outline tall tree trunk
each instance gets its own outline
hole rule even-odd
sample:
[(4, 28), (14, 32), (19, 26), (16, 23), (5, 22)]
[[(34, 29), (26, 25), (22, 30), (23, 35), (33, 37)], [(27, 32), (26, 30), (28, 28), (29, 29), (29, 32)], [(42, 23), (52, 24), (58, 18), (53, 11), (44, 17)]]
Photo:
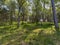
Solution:
[(24, 7), (22, 7), (22, 14), (21, 12), (22, 18), (22, 24), (24, 24), (25, 18), (25, 14), (24, 10), (25, 12)]
[(22, 15), (22, 24), (24, 24), (24, 13), (20, 14)]
[(17, 27), (18, 28), (19, 28), (20, 22), (20, 6), (19, 8), (18, 17), (17, 22), (18, 20)]
[(43, 20), (45, 23), (45, 16), (46, 18), (45, 13), (45, 0), (43, 5), (44, 9), (43, 7), (44, 12), (43, 16)]
[(13, 19), (12, 21), (12, 11), (9, 13), (11, 13), (10, 16), (10, 25), (12, 25), (13, 21), (12, 23)]
[(51, 0), (52, 8), (53, 14), (53, 18), (55, 26), (56, 31), (59, 32), (59, 27), (57, 19), (55, 7), (54, 0)]

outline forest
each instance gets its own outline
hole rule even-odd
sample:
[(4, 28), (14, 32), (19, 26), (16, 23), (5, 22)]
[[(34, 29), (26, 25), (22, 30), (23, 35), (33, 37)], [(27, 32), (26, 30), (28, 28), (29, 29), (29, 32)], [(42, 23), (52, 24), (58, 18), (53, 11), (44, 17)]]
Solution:
[(0, 45), (60, 45), (60, 0), (0, 0)]

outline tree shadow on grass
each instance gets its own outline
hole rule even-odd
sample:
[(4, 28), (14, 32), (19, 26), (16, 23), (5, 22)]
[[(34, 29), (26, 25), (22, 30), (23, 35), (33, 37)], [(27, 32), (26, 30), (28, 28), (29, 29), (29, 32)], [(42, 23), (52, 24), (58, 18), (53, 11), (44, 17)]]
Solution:
[(23, 24), (23, 29), (26, 28), (28, 30), (32, 30), (36, 29), (41, 28), (45, 29), (50, 28), (55, 25), (53, 24), (42, 24), (42, 26), (39, 22), (38, 24)]
[(18, 28), (8, 25), (10, 26), (2, 26), (2, 28), (0, 28), (0, 35), (4, 35), (10, 32), (10, 33), (16, 30)]
[[(24, 31), (25, 28), (28, 30), (28, 33), (25, 32), (25, 33), (23, 32), (24, 33), (23, 36), (21, 35), (20, 34), (18, 35), (18, 33), (21, 33), (21, 31), (17, 33), (18, 36), (17, 37), (19, 37), (19, 39), (16, 38), (17, 39), (17, 42), (18, 40), (21, 40), (21, 39), (23, 40), (25, 40), (26, 38), (29, 37), (28, 40), (30, 40), (30, 42), (28, 42), (29, 43), (29, 45), (42, 45), (40, 44), (42, 42), (43, 45), (49, 45), (50, 44), (50, 45), (54, 45), (53, 39), (51, 37), (49, 34), (47, 35), (44, 34), (43, 32), (41, 32), (36, 36), (37, 33), (34, 33), (32, 32), (34, 29), (43, 28), (45, 29), (51, 27), (52, 25), (49, 25), (49, 24), (43, 24), (42, 26), (41, 24), (24, 24), (22, 26), (23, 29), (22, 29)], [(11, 30), (12, 31), (12, 30), (16, 30), (17, 28), (13, 28), (13, 26), (12, 27), (5, 27), (3, 29), (1, 28), (1, 30), (4, 30), (5, 29), (6, 31)], [(7, 40), (8, 41), (11, 40), (12, 38), (10, 39), (10, 37), (9, 37), (10, 35), (8, 37), (5, 37), (3, 39)], [(30, 35), (30, 34), (35, 34), (33, 35), (34, 38), (31, 38), (31, 36), (30, 37), (28, 35)], [(12, 36), (11, 37), (14, 36), (14, 35), (11, 33)], [(21, 36), (21, 38), (19, 36)], [(55, 37), (53, 36), (53, 38)], [(16, 42), (14, 42), (15, 44)], [(4, 32), (2, 31), (2, 32)], [(30, 32), (31, 31), (31, 32)], [(26, 33), (26, 34), (25, 33)], [(16, 35), (16, 34), (15, 34)], [(25, 35), (26, 35), (26, 36)], [(6, 38), (6, 39), (5, 38)], [(22, 39), (23, 38), (23, 39)], [(8, 39), (8, 40), (7, 40)], [(14, 40), (15, 40), (15, 39)], [(17, 43), (18, 43), (18, 42)], [(20, 42), (19, 42), (20, 43)], [(11, 44), (11, 43), (10, 44)]]

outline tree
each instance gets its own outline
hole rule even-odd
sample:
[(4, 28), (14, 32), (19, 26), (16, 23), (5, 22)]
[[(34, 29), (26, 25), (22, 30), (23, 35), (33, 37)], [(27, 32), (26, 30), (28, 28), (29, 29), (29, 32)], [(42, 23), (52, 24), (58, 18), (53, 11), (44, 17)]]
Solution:
[(0, 0), (1, 4), (0, 2), (0, 21), (3, 23), (7, 22), (8, 18), (8, 14), (7, 16), (8, 12), (7, 7), (5, 4), (5, 1), (7, 0)]
[(57, 18), (56, 14), (55, 5), (54, 0), (51, 0), (52, 7), (53, 17), (54, 22), (56, 31), (59, 32), (59, 28)]
[(11, 0), (7, 1), (9, 0), (6, 0), (5, 3), (5, 4), (8, 8), (9, 12), (9, 24), (11, 25), (13, 22), (13, 16), (15, 16), (15, 15), (16, 3), (15, 1)]
[(9, 4), (10, 10), (10, 24), (14, 23), (13, 22), (13, 16), (15, 16), (15, 13), (16, 5), (15, 1), (10, 0), (10, 6)]
[[(28, 5), (27, 5), (27, 0), (17, 0), (18, 3), (18, 9), (19, 11), (18, 11), (18, 19), (17, 20), (18, 20), (18, 24), (17, 24), (18, 25), (17, 27), (19, 27), (20, 24), (20, 20), (22, 20), (22, 25), (25, 18), (24, 18), (27, 13), (27, 9), (29, 9), (27, 8)], [(20, 16), (22, 17), (20, 18)], [(21, 19), (22, 18), (22, 19)]]
[(33, 6), (32, 10), (33, 14), (32, 14), (34, 18), (34, 22), (38, 23), (40, 19), (40, 14), (42, 6), (40, 2), (40, 0), (34, 0), (33, 3), (32, 7)]

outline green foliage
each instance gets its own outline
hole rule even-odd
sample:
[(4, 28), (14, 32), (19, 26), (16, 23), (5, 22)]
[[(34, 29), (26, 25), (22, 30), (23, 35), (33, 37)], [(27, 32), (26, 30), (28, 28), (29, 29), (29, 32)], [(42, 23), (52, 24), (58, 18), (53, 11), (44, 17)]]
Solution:
[[(5, 25), (5, 26), (0, 26), (0, 43), (1, 45), (4, 44), (5, 45), (9, 44), (9, 45), (19, 45), (19, 44), (37, 45), (37, 44), (40, 45), (41, 44), (41, 45), (48, 45), (48, 44), (55, 45), (57, 42), (56, 41), (58, 41), (55, 32), (53, 31), (52, 30), (54, 30), (54, 29), (50, 29), (52, 25), (52, 28), (54, 28), (52, 24), (50, 27), (48, 27), (50, 23), (47, 24), (47, 23), (43, 23), (46, 26), (46, 28), (42, 26), (40, 26), (40, 23), (39, 24), (36, 24), (34, 23), (33, 25), (32, 23), (28, 23), (26, 24), (26, 23), (22, 25), (21, 25), (21, 27), (17, 29), (16, 27), (18, 27), (16, 26), (16, 23), (13, 24), (13, 25)], [(51, 30), (52, 32), (50, 32)], [(54, 33), (53, 32), (54, 32)], [(55, 39), (56, 38), (56, 39)]]
[[(51, 8), (52, 8), (51, 4), (51, 0), (0, 0), (0, 45), (53, 45), (60, 44), (60, 31), (59, 33), (57, 32), (56, 34), (55, 26), (54, 25), (52, 12)], [(60, 5), (56, 3), (59, 3), (59, 0), (55, 0), (55, 2), (57, 13), (56, 11), (57, 14), (58, 20), (60, 23)], [(41, 20), (42, 18), (42, 22)], [(10, 24), (12, 25), (9, 25)], [(59, 25), (60, 27), (60, 24)]]

